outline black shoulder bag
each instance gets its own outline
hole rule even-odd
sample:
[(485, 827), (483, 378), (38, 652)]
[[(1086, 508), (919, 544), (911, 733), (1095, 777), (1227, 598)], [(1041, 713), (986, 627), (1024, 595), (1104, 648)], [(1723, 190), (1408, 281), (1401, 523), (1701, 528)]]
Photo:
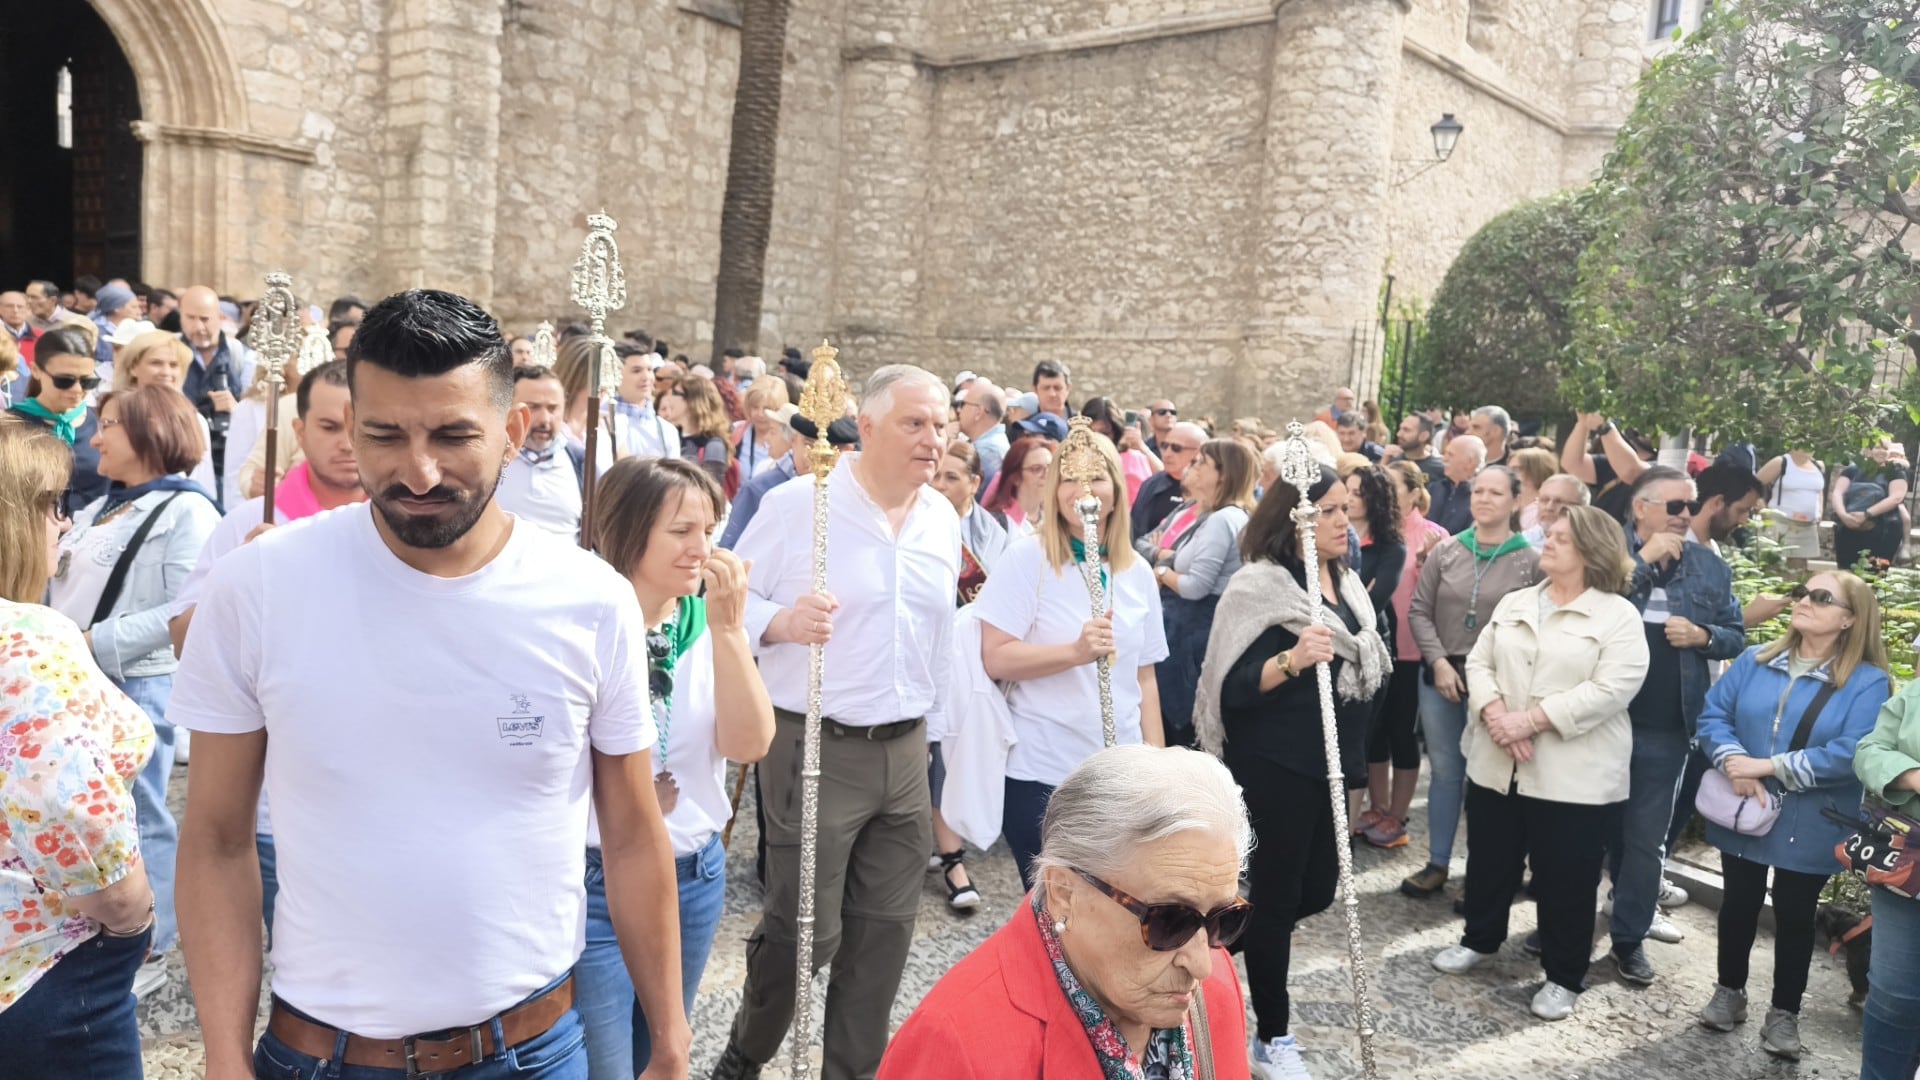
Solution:
[(160, 503), (143, 519), (117, 560), (104, 587), (92, 618), (88, 625), (89, 630), (110, 615), (124, 587), (133, 559), (157, 522), (171, 503), (183, 493), (176, 490)]

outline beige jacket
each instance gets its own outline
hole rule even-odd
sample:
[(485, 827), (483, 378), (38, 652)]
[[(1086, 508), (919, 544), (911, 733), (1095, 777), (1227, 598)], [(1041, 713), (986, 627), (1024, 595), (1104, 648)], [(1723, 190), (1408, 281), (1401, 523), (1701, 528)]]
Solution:
[[(1469, 718), (1462, 744), (1470, 781), (1505, 795), (1516, 780), (1518, 795), (1564, 803), (1603, 805), (1627, 799), (1633, 735), (1627, 709), (1648, 671), (1648, 650), (1638, 610), (1624, 597), (1590, 589), (1540, 620), (1544, 582), (1504, 596), (1469, 655), (1466, 674)], [(1535, 736), (1532, 761), (1518, 764), (1492, 739), (1481, 719), (1483, 709), (1497, 697), (1513, 712), (1540, 706), (1553, 727)]]

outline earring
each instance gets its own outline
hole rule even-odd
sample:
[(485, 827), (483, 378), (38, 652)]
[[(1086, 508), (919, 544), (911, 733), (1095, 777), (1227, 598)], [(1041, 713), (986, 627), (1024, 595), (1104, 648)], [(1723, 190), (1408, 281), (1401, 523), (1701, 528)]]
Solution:
[(1066, 933), (1067, 925), (1064, 920), (1056, 920), (1053, 924), (1052, 929), (1057, 936)]

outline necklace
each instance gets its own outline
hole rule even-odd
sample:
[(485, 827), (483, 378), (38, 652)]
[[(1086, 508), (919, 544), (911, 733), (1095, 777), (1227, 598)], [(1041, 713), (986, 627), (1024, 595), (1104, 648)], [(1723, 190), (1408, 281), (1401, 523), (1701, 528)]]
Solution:
[(695, 597), (680, 597), (674, 617), (647, 631), (645, 639), (649, 668), (648, 693), (658, 735), (657, 771), (654, 777), (656, 797), (663, 815), (671, 813), (677, 803), (679, 788), (668, 762), (672, 713), (673, 672), (676, 664), (706, 628), (705, 600)]
[(1473, 550), (1474, 564), (1474, 578), (1470, 600), (1470, 610), (1463, 620), (1464, 626), (1471, 631), (1478, 627), (1477, 609), (1478, 596), (1482, 580), (1501, 554), (1501, 545), (1495, 545), (1493, 550), (1482, 556), (1480, 550), (1480, 544), (1476, 534)]

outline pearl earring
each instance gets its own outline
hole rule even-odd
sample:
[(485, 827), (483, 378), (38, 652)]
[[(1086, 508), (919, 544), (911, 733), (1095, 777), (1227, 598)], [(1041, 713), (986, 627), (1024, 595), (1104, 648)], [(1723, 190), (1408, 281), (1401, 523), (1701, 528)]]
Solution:
[(1053, 932), (1057, 935), (1061, 935), (1065, 933), (1067, 928), (1067, 923), (1063, 920), (1056, 920), (1052, 925)]

